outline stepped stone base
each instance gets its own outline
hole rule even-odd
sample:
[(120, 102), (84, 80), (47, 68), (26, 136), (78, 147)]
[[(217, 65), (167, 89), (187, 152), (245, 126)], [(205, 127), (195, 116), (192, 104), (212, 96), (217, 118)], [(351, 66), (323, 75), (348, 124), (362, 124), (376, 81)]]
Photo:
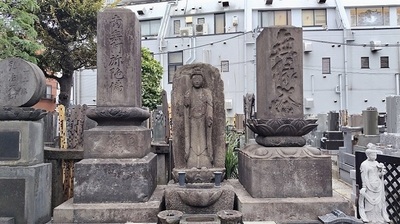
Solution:
[(139, 223), (144, 223), (148, 222), (157, 223), (157, 214), (162, 210), (164, 210), (163, 205), (163, 200), (164, 190), (162, 186), (158, 186), (151, 197), (149, 201), (140, 203), (85, 203), (87, 204), (73, 202), (73, 198), (67, 201), (54, 209), (53, 223), (124, 223), (128, 222)]
[(354, 214), (354, 210), (351, 202), (335, 192), (332, 197), (318, 197), (296, 198), (253, 198), (237, 180), (227, 180), (233, 186), (237, 199), (237, 206), (239, 211), (243, 213), (243, 221), (258, 221), (273, 220), (278, 223), (318, 223), (318, 216), (324, 215), (329, 213), (336, 209), (342, 210), (345, 214), (353, 216)]

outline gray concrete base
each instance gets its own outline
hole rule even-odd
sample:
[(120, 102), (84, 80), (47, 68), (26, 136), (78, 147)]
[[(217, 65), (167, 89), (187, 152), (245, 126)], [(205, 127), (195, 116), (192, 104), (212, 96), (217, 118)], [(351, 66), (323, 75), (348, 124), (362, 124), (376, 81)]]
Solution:
[(131, 222), (136, 223), (157, 222), (157, 214), (163, 209), (163, 204), (164, 186), (158, 186), (151, 197), (149, 201), (141, 203), (88, 203), (84, 204), (80, 203), (73, 203), (73, 198), (67, 201), (54, 209), (53, 222), (51, 223), (122, 223)]
[(15, 224), (30, 223), (43, 223), (49, 221), (51, 218), (51, 164), (46, 163), (30, 166), (0, 166), (0, 217), (14, 217)]
[(238, 180), (227, 180), (233, 187), (237, 197), (237, 210), (243, 213), (243, 221), (258, 221), (273, 220), (278, 223), (314, 223), (318, 220), (318, 216), (324, 215), (329, 213), (335, 209), (339, 209), (348, 215), (354, 215), (354, 210), (350, 201), (342, 196), (334, 192), (332, 197), (319, 197), (297, 198), (253, 198), (244, 188), (239, 182)]

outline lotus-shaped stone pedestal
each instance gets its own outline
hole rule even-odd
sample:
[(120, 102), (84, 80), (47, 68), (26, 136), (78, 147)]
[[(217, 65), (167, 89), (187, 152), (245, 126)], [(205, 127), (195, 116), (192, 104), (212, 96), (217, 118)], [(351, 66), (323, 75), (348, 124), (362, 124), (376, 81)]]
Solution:
[(317, 127), (318, 124), (316, 124), (317, 119), (305, 119), (283, 118), (277, 119), (247, 119), (247, 125), (251, 130), (257, 134), (256, 141), (260, 145), (268, 147), (300, 147), (305, 145), (306, 141), (302, 136), (305, 135)]

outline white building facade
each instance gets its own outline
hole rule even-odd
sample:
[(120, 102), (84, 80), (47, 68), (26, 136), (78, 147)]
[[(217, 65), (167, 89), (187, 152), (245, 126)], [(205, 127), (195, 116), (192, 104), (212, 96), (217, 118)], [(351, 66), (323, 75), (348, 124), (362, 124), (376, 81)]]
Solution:
[[(141, 23), (142, 47), (148, 47), (164, 68), (162, 88), (166, 90), (170, 99), (174, 71), (182, 65), (200, 62), (209, 63), (220, 69), (224, 85), (227, 114), (228, 118), (243, 113), (243, 96), (247, 93), (256, 93), (256, 39), (263, 27), (278, 25), (290, 25), (303, 28), (303, 54), (304, 114), (326, 113), (330, 111), (346, 110), (351, 114), (358, 113), (370, 106), (377, 107), (379, 112), (386, 112), (385, 99), (387, 95), (400, 94), (400, 1), (396, 0), (232, 0), (219, 1), (215, 0), (139, 1), (120, 1), (120, 7), (128, 8), (135, 12)], [(83, 76), (75, 75), (74, 104), (95, 104), (95, 70), (77, 71)]]

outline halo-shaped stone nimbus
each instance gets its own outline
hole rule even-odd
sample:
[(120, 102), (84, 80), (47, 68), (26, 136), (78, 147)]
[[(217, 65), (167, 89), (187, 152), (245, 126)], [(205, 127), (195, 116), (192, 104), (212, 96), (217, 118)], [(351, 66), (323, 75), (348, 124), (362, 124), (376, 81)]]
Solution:
[(311, 131), (319, 125), (316, 123), (317, 119), (305, 119), (283, 118), (277, 119), (247, 119), (247, 126), (254, 132), (263, 137), (272, 136), (301, 136), (305, 135)]
[(96, 107), (98, 108), (88, 109), (87, 113), (87, 117), (96, 121), (100, 126), (105, 125), (140, 125), (144, 121), (150, 117), (150, 113), (144, 109), (136, 107)]
[(46, 110), (40, 109), (36, 109), (28, 107), (0, 107), (0, 120), (17, 120), (36, 121), (41, 119), (47, 114)]

